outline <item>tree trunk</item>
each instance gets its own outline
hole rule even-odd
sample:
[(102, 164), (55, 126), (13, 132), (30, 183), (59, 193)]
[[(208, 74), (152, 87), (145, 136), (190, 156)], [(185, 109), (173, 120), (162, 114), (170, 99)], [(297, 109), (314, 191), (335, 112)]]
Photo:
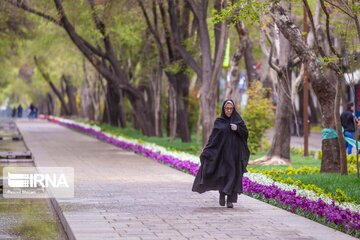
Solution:
[(61, 102), (61, 115), (71, 115), (71, 113), (67, 106), (66, 102), (65, 101), (63, 91), (59, 91), (50, 78), (50, 77), (49, 73), (45, 72), (45, 70), (44, 70), (39, 62), (38, 58), (35, 56), (34, 55), (34, 60), (35, 64), (41, 75), (44, 79), (49, 85), (51, 89)]
[(139, 99), (130, 99), (130, 100), (133, 104), (133, 111), (135, 116), (135, 120), (139, 125), (140, 129), (141, 127), (142, 133), (146, 136), (153, 136), (155, 135), (154, 122), (153, 118), (149, 117), (151, 115), (143, 99), (137, 98)]
[(68, 102), (68, 109), (70, 109), (71, 116), (72, 115), (77, 115), (78, 113), (76, 103), (76, 90), (74, 86), (71, 82), (70, 77), (63, 74), (62, 77), (63, 82), (64, 80), (65, 86), (65, 91), (67, 96)]
[(169, 81), (169, 96), (168, 125), (168, 134), (170, 138), (174, 140), (175, 136), (179, 136), (183, 142), (191, 142), (191, 137), (189, 127), (188, 103), (189, 91), (189, 81), (188, 77), (185, 73), (181, 72), (174, 75), (167, 73)]
[(82, 108), (81, 115), (86, 118), (90, 120), (90, 121), (94, 121), (95, 119), (95, 111), (93, 102), (92, 97), (92, 90), (88, 85), (86, 80), (85, 79), (84, 83), (81, 88), (80, 92), (81, 104)]
[[(253, 164), (272, 165), (291, 165), (290, 158), (290, 149), (291, 131), (292, 113), (291, 84), (291, 78), (287, 75), (288, 71), (287, 67), (282, 67), (278, 74), (278, 78), (277, 91), (278, 101), (276, 109), (276, 116), (274, 132), (275, 132), (269, 152), (263, 157), (254, 161)], [(283, 46), (282, 50), (287, 48)], [(281, 52), (282, 55), (287, 53)]]
[(71, 109), (69, 107), (68, 103), (68, 99), (65, 100), (66, 94), (66, 93), (63, 80), (62, 81), (62, 76), (60, 79), (60, 91), (61, 95), (64, 100), (65, 101), (61, 101), (61, 105), (60, 114), (61, 116), (65, 115), (69, 116), (73, 115), (71, 113)]
[[(182, 5), (180, 3), (174, 5), (172, 1), (168, 1), (168, 11), (165, 10), (165, 3), (161, 1), (157, 2), (153, 1), (153, 10), (152, 8), (153, 24), (151, 21), (144, 4), (141, 0), (137, 0), (140, 6), (146, 21), (149, 30), (153, 36), (158, 49), (160, 65), (162, 69), (172, 65), (179, 64), (181, 57), (180, 53), (176, 49), (174, 41), (184, 42), (189, 36), (189, 9), (186, 2)], [(169, 84), (169, 88), (168, 95), (169, 103), (167, 127), (168, 136), (173, 139), (179, 134), (183, 141), (189, 141), (190, 137), (187, 116), (188, 116), (186, 99), (188, 96), (188, 89), (185, 89), (183, 95), (183, 86), (189, 87), (187, 77), (184, 79), (178, 76), (183, 76), (186, 69), (183, 65), (178, 72), (174, 73), (170, 71), (166, 71)], [(157, 23), (159, 18), (157, 14), (156, 6), (159, 6), (164, 35), (159, 31)], [(186, 121), (177, 121), (180, 116), (186, 119)], [(180, 27), (176, 26), (179, 21), (181, 23)], [(172, 35), (175, 40), (170, 39)], [(165, 46), (161, 43), (166, 42)], [(184, 85), (183, 80), (186, 80)], [(160, 119), (160, 114), (158, 118)]]
[(174, 140), (176, 138), (177, 126), (177, 111), (176, 98), (176, 94), (174, 84), (174, 77), (170, 77), (173, 79), (169, 79), (169, 82), (172, 82), (169, 84), (168, 93), (169, 105), (168, 112), (169, 110), (168, 117), (169, 115), (168, 122), (168, 133), (170, 140)]
[[(229, 83), (225, 89), (226, 93), (225, 95), (225, 99), (232, 99), (235, 103), (239, 103), (240, 98), (238, 89), (239, 79), (240, 77), (239, 64), (244, 52), (245, 52), (245, 48), (246, 42), (242, 39), (242, 35), (240, 31), (241, 27), (238, 27), (239, 43), (239, 44), (236, 51), (232, 57), (230, 63), (230, 79)], [(242, 23), (238, 23), (238, 25), (240, 24)]]
[[(288, 18), (284, 9), (276, 3), (274, 3), (270, 12), (271, 17), (273, 18), (283, 35), (288, 39), (291, 45), (302, 61), (304, 63), (309, 62), (310, 78), (313, 89), (319, 101), (321, 107), (322, 115), (321, 124), (322, 122), (322, 128), (330, 128), (335, 129), (334, 112), (334, 102), (336, 93), (334, 84), (329, 82), (325, 76), (322, 69), (322, 65), (318, 63), (318, 58), (314, 51), (314, 50), (309, 49), (298, 27)], [(339, 151), (339, 146), (338, 139), (324, 139), (322, 142), (322, 148), (323, 156), (322, 154), (321, 172), (340, 172)]]
[[(202, 7), (201, 12), (198, 12), (199, 16), (198, 22), (199, 26), (199, 36), (202, 56), (201, 71), (202, 69), (201, 77), (200, 100), (200, 106), (202, 109), (203, 119), (202, 125), (203, 129), (202, 140), (204, 145), (207, 143), (216, 117), (216, 97), (218, 84), (222, 66), (226, 41), (228, 34), (228, 28), (224, 22), (219, 27), (215, 29), (215, 35), (219, 35), (219, 39), (216, 43), (215, 49), (217, 49), (212, 60), (211, 53), (210, 39), (209, 35), (207, 21), (207, 1), (203, 1)], [(224, 1), (222, 4), (226, 4)]]
[(320, 122), (321, 114), (321, 110), (319, 108), (319, 104), (317, 104), (317, 99), (311, 86), (310, 84), (309, 89), (309, 102), (310, 114), (309, 116), (310, 124), (319, 124)]
[(121, 88), (119, 91), (119, 101), (118, 105), (119, 109), (119, 123), (121, 128), (126, 128), (126, 119), (125, 114), (124, 97), (125, 99), (124, 94), (124, 92)]
[[(319, 101), (321, 108), (322, 115), (321, 116), (321, 125), (323, 129), (326, 128), (336, 129), (334, 114), (335, 101), (336, 95), (335, 83), (328, 81), (323, 72), (321, 72), (321, 78), (315, 80), (314, 74), (310, 74), (310, 81), (312, 85), (314, 91)], [(338, 139), (334, 138), (335, 139), (322, 139), (322, 153), (321, 172), (340, 172), (340, 151)], [(314, 64), (318, 64), (313, 61), (310, 65), (310, 70), (315, 68)], [(310, 73), (316, 73), (313, 69)], [(325, 89), (324, 86), (328, 86)]]
[(162, 128), (161, 109), (161, 99), (162, 79), (162, 71), (161, 67), (157, 67), (155, 70), (153, 78), (151, 82), (152, 90), (154, 98), (153, 102), (154, 112), (155, 133), (156, 136), (161, 137), (162, 135)]
[(36, 100), (37, 98), (35, 105), (36, 105), (38, 109), (38, 113), (41, 114), (47, 114), (47, 97), (39, 94), (38, 92), (36, 95)]
[(254, 67), (255, 65), (255, 61), (253, 55), (253, 45), (248, 33), (248, 31), (243, 22), (239, 22), (236, 26), (237, 31), (239, 35), (240, 40), (242, 43), (243, 47), (245, 64), (246, 68), (247, 76), (247, 82), (250, 83), (254, 81), (255, 80), (259, 79), (259, 77)]
[(93, 100), (94, 111), (95, 117), (95, 121), (100, 122), (101, 120), (101, 100), (104, 99), (105, 99), (105, 93), (103, 85), (103, 78), (101, 74), (97, 71), (93, 71), (94, 78), (92, 86)]
[(191, 142), (191, 137), (189, 127), (189, 117), (188, 108), (189, 86), (189, 79), (186, 73), (181, 73), (176, 75), (176, 86), (175, 91), (176, 95), (177, 113), (177, 135), (181, 137), (182, 142)]
[(106, 99), (107, 103), (105, 111), (109, 113), (109, 120), (107, 114), (103, 115), (107, 118), (104, 119), (106, 123), (108, 123), (113, 126), (117, 127), (120, 126), (120, 121), (119, 102), (120, 98), (117, 91), (109, 84), (107, 84), (107, 88)]
[(103, 94), (104, 108), (102, 120), (103, 123), (109, 123), (110, 121), (110, 109), (107, 94), (107, 85), (105, 88), (105, 85), (101, 78), (99, 78), (100, 83), (100, 87)]
[(276, 116), (274, 134), (270, 150), (265, 157), (259, 159), (254, 161), (254, 164), (273, 165), (279, 165), (281, 164), (290, 165), (290, 149), (291, 127), (292, 109), (290, 80), (286, 75), (286, 71), (282, 70), (283, 74), (279, 76), (277, 93), (278, 95), (278, 103), (276, 109)]
[(210, 136), (211, 130), (213, 128), (213, 124), (216, 117), (216, 92), (212, 91), (205, 86), (202, 86), (200, 92), (200, 106), (202, 114), (202, 129), (203, 127), (202, 136), (202, 140), (203, 146), (206, 144)]
[(337, 72), (336, 87), (336, 92), (334, 112), (334, 116), (338, 137), (340, 152), (340, 171), (341, 175), (346, 175), (348, 174), (347, 165), (347, 157), (346, 153), (345, 140), (343, 136), (342, 126), (341, 124), (339, 111), (340, 112), (341, 91), (341, 83), (346, 81), (345, 80), (343, 73)]
[(96, 104), (97, 104), (95, 99), (94, 92), (96, 91), (96, 87), (92, 85), (93, 79), (93, 77), (91, 73), (90, 68), (88, 63), (84, 61), (83, 64), (83, 68), (85, 76), (84, 78), (84, 82), (82, 86), (81, 93), (81, 102), (83, 110), (83, 115), (87, 118), (92, 121), (96, 121)]
[[(257, 72), (256, 74), (255, 65), (255, 61), (253, 55), (253, 45), (251, 40), (250, 39), (247, 39), (246, 44), (244, 57), (247, 75), (247, 79), (249, 83), (250, 83), (258, 79), (259, 79)], [(246, 37), (248, 38), (248, 36)]]
[(291, 71), (289, 67), (290, 66), (291, 52), (289, 41), (277, 30), (279, 30), (276, 24), (268, 28), (273, 34), (268, 34), (266, 29), (264, 29), (267, 35), (273, 36), (272, 40), (269, 39), (271, 48), (268, 55), (270, 67), (277, 73), (277, 93), (278, 99), (276, 111), (274, 134), (271, 147), (267, 155), (253, 162), (255, 164), (272, 165), (276, 164), (279, 165), (281, 164), (290, 165), (290, 149), (291, 129), (292, 113), (291, 82)]
[[(226, 23), (221, 23), (219, 28), (215, 29), (215, 34), (217, 37), (214, 54), (214, 58), (212, 58), (211, 52), (210, 36), (208, 30), (207, 14), (209, 1), (205, 0), (199, 1), (189, 0), (188, 2), (197, 22), (201, 55), (201, 64), (197, 63), (194, 58), (185, 48), (182, 44), (181, 39), (174, 33), (174, 41), (176, 45), (176, 48), (179, 52), (184, 60), (196, 73), (201, 82), (200, 93), (200, 109), (202, 112), (202, 142), (204, 146), (209, 138), (216, 115), (216, 98), (217, 88), (221, 71), (225, 49), (226, 42), (228, 35), (228, 27)], [(172, 17), (171, 22), (173, 29), (177, 29), (177, 25), (176, 18)], [(215, 4), (221, 3), (224, 8), (227, 4), (227, 1), (216, 0)], [(174, 0), (169, 0), (169, 9), (173, 9), (175, 5)], [(176, 16), (175, 11), (170, 11), (170, 16)]]
[(47, 93), (47, 99), (48, 99), (47, 103), (48, 115), (54, 115), (54, 103), (52, 95), (49, 93)]

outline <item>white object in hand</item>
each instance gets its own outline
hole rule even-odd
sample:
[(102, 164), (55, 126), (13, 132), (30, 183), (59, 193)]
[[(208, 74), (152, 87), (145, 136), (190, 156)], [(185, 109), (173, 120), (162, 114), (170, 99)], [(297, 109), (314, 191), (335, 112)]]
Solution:
[(231, 125), (231, 129), (234, 131), (238, 130), (237, 129), (237, 125), (235, 124), (229, 124)]

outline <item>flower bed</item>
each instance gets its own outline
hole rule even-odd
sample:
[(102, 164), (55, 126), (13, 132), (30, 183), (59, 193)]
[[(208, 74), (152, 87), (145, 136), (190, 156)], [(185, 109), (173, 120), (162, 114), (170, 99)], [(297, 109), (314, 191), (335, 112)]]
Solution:
[[(357, 237), (360, 237), (360, 206), (349, 202), (338, 202), (326, 196), (307, 189), (302, 189), (294, 185), (276, 182), (270, 178), (260, 173), (246, 173), (243, 180), (243, 189), (245, 194), (301, 215)], [(169, 165), (182, 171), (188, 172), (193, 175), (196, 175), (199, 165), (199, 158), (189, 154), (170, 151), (162, 147), (149, 143), (140, 142), (136, 140), (112, 135), (102, 132), (99, 127), (55, 117), (41, 116), (41, 118), (46, 119), (52, 122), (92, 135), (101, 140), (105, 141), (123, 149), (135, 152), (162, 163)]]
[[(253, 173), (260, 173), (270, 178), (276, 182), (288, 184), (292, 185), (305, 190), (310, 190), (314, 192), (321, 198), (327, 197), (336, 201), (340, 203), (345, 202), (355, 202), (355, 200), (349, 197), (340, 189), (336, 189), (336, 192), (334, 193), (325, 192), (323, 189), (318, 187), (313, 184), (305, 184), (298, 180), (294, 180), (288, 175), (307, 174), (311, 174), (320, 173), (320, 169), (316, 167), (310, 168), (312, 167), (303, 167), (296, 169), (289, 167), (284, 170), (273, 169), (260, 171), (252, 168), (248, 168), (249, 171)], [(286, 178), (280, 177), (284, 175), (288, 176)]]
[(336, 228), (342, 231), (359, 237), (360, 221), (360, 213), (350, 211), (349, 209), (343, 210), (333, 202), (329, 204), (320, 198), (317, 200), (312, 200), (304, 196), (298, 194), (297, 189), (287, 190), (283, 190), (275, 184), (269, 185), (265, 185), (252, 181), (248, 178), (244, 178), (243, 183), (243, 190), (249, 195), (260, 199), (264, 198), (270, 204), (272, 200), (276, 205), (295, 213), (305, 213), (300, 215), (306, 216), (309, 213), (322, 223), (331, 223), (331, 226)]

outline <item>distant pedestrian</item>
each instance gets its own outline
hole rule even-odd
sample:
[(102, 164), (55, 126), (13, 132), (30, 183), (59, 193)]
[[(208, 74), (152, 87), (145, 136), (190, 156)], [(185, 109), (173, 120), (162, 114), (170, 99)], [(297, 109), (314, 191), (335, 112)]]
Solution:
[(13, 106), (11, 117), (14, 118), (16, 117), (16, 111), (17, 111), (15, 106), (14, 108)]
[(12, 109), (8, 104), (5, 109), (5, 117), (6, 117), (10, 118), (12, 115)]
[(30, 119), (34, 119), (36, 115), (36, 111), (35, 106), (31, 103), (29, 108), (29, 112), (28, 117)]
[(34, 107), (34, 118), (37, 118), (38, 116), (38, 109), (35, 105)]
[(233, 208), (233, 203), (236, 203), (238, 198), (238, 194), (242, 193), (242, 180), (243, 174), (248, 171), (246, 168), (248, 163), (250, 152), (247, 143), (248, 135), (248, 131), (245, 123), (238, 112), (236, 111), (234, 102), (231, 100), (227, 100), (222, 104), (221, 116), (215, 120), (214, 127), (206, 145), (200, 156), (201, 165), (194, 182), (192, 190), (201, 193), (212, 190), (218, 190), (220, 195), (219, 198), (219, 203), (221, 206), (225, 206), (225, 196), (227, 197), (226, 204), (228, 208)]
[[(354, 139), (355, 127), (357, 120), (354, 114), (354, 106), (353, 102), (348, 102), (346, 110), (340, 115), (341, 124), (344, 130), (344, 136), (349, 138)], [(352, 145), (348, 143), (345, 140), (347, 150), (347, 154), (351, 154), (352, 152)]]
[(17, 110), (17, 116), (18, 118), (22, 118), (23, 114), (23, 108), (21, 104), (19, 104)]

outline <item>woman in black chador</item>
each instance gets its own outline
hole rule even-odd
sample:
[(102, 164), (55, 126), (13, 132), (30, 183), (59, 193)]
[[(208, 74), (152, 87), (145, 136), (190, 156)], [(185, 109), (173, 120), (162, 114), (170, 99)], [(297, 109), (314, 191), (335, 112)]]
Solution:
[(225, 206), (225, 196), (227, 196), (226, 204), (228, 208), (233, 208), (233, 203), (237, 203), (238, 194), (242, 193), (242, 177), (245, 172), (247, 172), (246, 168), (248, 163), (250, 152), (247, 145), (248, 131), (244, 121), (236, 110), (234, 102), (231, 100), (227, 100), (223, 103), (221, 116), (215, 120), (214, 127), (207, 143), (200, 156), (201, 165), (194, 182), (192, 190), (196, 192), (203, 193), (210, 190), (218, 190), (220, 194), (219, 203), (221, 206)]

